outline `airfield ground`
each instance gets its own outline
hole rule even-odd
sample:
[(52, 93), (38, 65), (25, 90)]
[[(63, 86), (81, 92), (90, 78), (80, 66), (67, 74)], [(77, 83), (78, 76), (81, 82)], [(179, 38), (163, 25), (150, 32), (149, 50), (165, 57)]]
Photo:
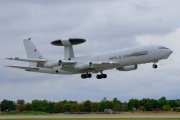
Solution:
[(49, 120), (56, 120), (60, 119), (67, 120), (116, 120), (118, 119), (123, 120), (121, 119), (130, 120), (139, 120), (137, 119), (146, 120), (156, 120), (154, 119), (163, 120), (180, 120), (180, 112), (168, 112), (154, 113), (150, 112), (148, 113), (130, 113), (112, 114), (77, 114), (73, 114), (69, 115), (63, 114), (43, 115), (2, 115), (0, 116), (0, 120), (5, 120), (3, 119), (10, 120), (14, 119), (27, 120), (44, 120), (42, 119)]

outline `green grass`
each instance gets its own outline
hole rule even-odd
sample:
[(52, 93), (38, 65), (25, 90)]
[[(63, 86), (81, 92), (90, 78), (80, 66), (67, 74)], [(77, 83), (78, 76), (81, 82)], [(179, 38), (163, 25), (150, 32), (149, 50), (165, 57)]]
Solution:
[[(180, 118), (46, 118), (48, 119), (44, 118), (21, 118), (23, 119), (19, 118), (18, 119), (19, 120), (180, 120)], [(0, 120), (16, 120), (14, 119), (18, 120), (17, 119), (17, 118), (12, 119), (14, 118), (8, 119), (1, 119), (0, 117)]]

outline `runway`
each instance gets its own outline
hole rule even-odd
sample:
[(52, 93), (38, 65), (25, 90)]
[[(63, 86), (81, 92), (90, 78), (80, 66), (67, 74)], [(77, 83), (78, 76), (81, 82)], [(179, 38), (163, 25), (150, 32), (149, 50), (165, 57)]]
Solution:
[(66, 118), (180, 118), (180, 115), (32, 115), (34, 116), (30, 115), (17, 115), (13, 116), (0, 116), (0, 119), (15, 119), (30, 118), (35, 118), (33, 119), (38, 118), (36, 119), (41, 118), (63, 118), (61, 119)]

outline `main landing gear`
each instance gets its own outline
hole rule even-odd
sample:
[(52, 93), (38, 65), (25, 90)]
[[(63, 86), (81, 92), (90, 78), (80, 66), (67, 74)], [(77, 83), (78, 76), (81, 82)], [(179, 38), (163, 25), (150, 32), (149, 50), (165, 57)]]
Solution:
[(91, 78), (92, 76), (93, 75), (86, 73), (88, 74), (82, 74), (81, 77), (82, 79)]
[(98, 79), (107, 78), (107, 75), (105, 74), (100, 74), (99, 76), (99, 74), (95, 77)]
[[(81, 77), (82, 79), (91, 78), (92, 76), (92, 74), (88, 73), (84, 74), (82, 74)], [(107, 78), (107, 74), (103, 74), (102, 71), (100, 75), (99, 73), (96, 77), (98, 79)]]
[(107, 75), (102, 73), (102, 71), (100, 75), (99, 73), (96, 77), (98, 79), (107, 78)]

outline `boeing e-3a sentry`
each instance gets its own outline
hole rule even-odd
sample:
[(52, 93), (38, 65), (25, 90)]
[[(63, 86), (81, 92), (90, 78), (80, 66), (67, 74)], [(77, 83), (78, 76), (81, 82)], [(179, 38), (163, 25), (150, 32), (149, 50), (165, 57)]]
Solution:
[(9, 67), (23, 69), (30, 72), (48, 73), (51, 74), (81, 74), (81, 78), (85, 79), (86, 78), (90, 78), (92, 77), (92, 73), (97, 73), (97, 74), (96, 78), (99, 79), (103, 78), (107, 78), (107, 75), (102, 73), (104, 70), (115, 69), (121, 71), (128, 71), (135, 70), (137, 69), (139, 64), (149, 63), (153, 62), (153, 68), (157, 68), (158, 67), (156, 63), (160, 60), (165, 59), (167, 59), (173, 52), (172, 50), (166, 47), (157, 45), (153, 45), (136, 47), (132, 48), (113, 51), (103, 53), (99, 54), (90, 55), (79, 57), (75, 57), (73, 47), (73, 45), (77, 45), (85, 42), (86, 40), (85, 39), (77, 38), (61, 39), (51, 42), (52, 45), (60, 46), (64, 46), (64, 59), (53, 60), (49, 60), (42, 56), (42, 55), (34, 44), (32, 43), (31, 38), (28, 38), (23, 40), (25, 48), (27, 55), (28, 58), (21, 58), (17, 57), (7, 58), (5, 59), (14, 60), (28, 62), (29, 62), (30, 66), (26, 67), (22, 66), (6, 66)]

